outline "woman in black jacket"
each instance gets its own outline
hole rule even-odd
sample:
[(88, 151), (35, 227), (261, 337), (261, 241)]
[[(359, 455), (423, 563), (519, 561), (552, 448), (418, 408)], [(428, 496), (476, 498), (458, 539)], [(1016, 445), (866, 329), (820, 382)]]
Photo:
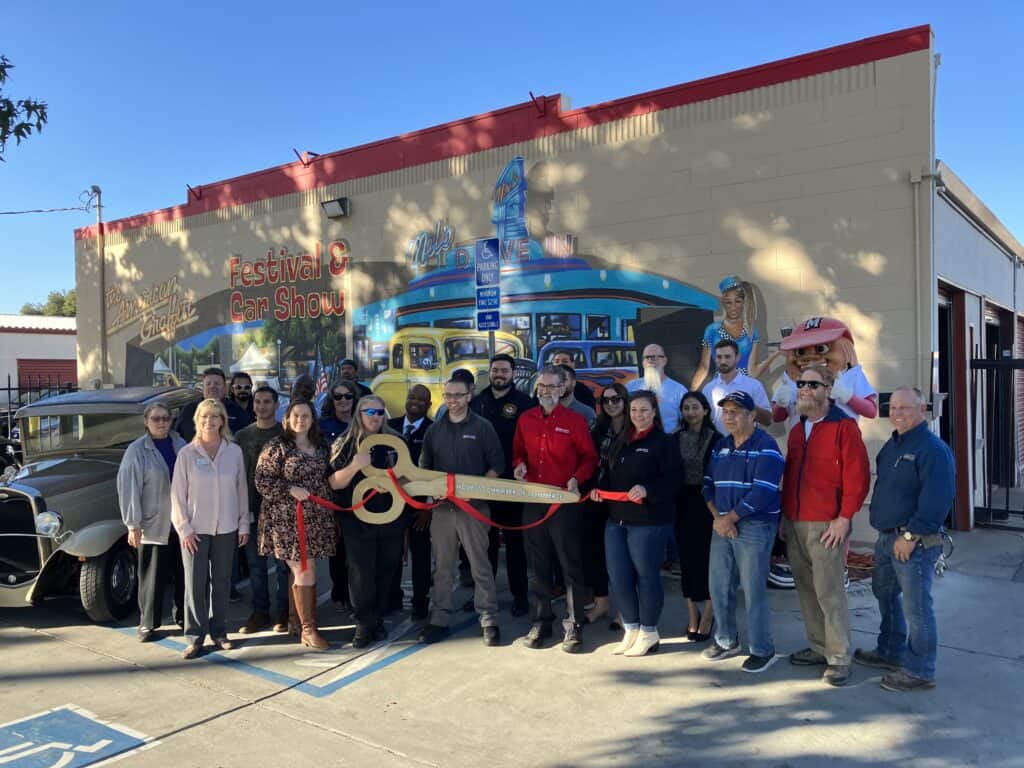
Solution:
[(702, 393), (690, 390), (683, 398), (681, 408), (680, 430), (677, 435), (683, 470), (682, 484), (676, 502), (675, 535), (680, 554), (682, 592), (687, 601), (689, 616), (687, 638), (695, 643), (709, 640), (714, 614), (709, 592), (708, 573), (713, 520), (702, 494), (703, 480), (713, 448), (721, 437), (712, 423), (710, 403)]
[[(679, 452), (675, 439), (665, 434), (662, 428), (656, 395), (648, 390), (632, 393), (629, 405), (629, 423), (616, 439), (610, 451), (608, 470), (591, 495), (593, 500), (608, 499), (609, 517), (605, 531), (605, 550), (612, 593), (619, 608), (625, 631), (623, 641), (614, 649), (614, 653), (629, 656), (641, 656), (657, 650), (660, 640), (657, 627), (664, 601), (660, 570), (675, 513), (674, 502), (681, 474)], [(619, 496), (610, 498), (601, 492), (610, 492)]]

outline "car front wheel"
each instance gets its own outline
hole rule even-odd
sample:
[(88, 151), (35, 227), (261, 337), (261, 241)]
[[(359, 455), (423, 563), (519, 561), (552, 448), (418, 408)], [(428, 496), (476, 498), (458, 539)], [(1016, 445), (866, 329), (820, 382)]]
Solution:
[(90, 558), (82, 563), (80, 577), (80, 593), (82, 604), (88, 616), (94, 621), (100, 622), (123, 619), (135, 610), (138, 584), (137, 558), (135, 550), (128, 546), (126, 540), (121, 540), (105, 554), (95, 558)]

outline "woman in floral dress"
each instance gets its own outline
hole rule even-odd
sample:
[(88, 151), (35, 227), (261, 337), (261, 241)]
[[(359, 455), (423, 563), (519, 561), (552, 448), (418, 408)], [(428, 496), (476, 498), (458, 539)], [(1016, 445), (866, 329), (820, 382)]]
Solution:
[[(259, 522), (259, 552), (287, 562), (293, 577), (292, 595), (301, 626), (300, 639), (301, 644), (319, 651), (330, 647), (318, 630), (316, 614), (315, 560), (333, 555), (337, 546), (333, 512), (308, 500), (311, 494), (328, 499), (330, 492), (327, 484), (328, 452), (322, 441), (312, 406), (307, 401), (293, 401), (286, 410), (283, 422), (283, 434), (269, 442), (260, 455), (255, 472), (255, 484), (263, 498)], [(307, 565), (302, 569), (296, 502), (302, 502), (305, 531)]]

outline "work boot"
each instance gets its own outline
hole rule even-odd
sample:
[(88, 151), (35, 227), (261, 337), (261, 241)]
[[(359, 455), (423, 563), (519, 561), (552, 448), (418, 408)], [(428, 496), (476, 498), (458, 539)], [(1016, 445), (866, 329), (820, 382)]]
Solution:
[(533, 625), (523, 640), (523, 645), (528, 648), (535, 649), (542, 648), (544, 639), (549, 638), (553, 635), (551, 623), (538, 623)]
[(561, 647), (564, 652), (571, 653), (576, 653), (580, 651), (582, 647), (582, 627), (578, 624), (571, 624), (565, 633)]
[(323, 651), (329, 649), (329, 644), (318, 631), (316, 616), (316, 595), (315, 586), (303, 586), (297, 585), (293, 587), (295, 607), (298, 613), (301, 626), (300, 643), (305, 646), (318, 651)]
[(827, 666), (822, 679), (827, 683), (833, 686), (839, 687), (845, 685), (850, 678), (851, 670), (849, 665), (830, 665)]
[(860, 649), (856, 649), (853, 655), (853, 661), (863, 666), (874, 668), (883, 669), (892, 672), (898, 671), (900, 667), (898, 662), (888, 659), (876, 650)]
[(237, 631), (241, 634), (254, 634), (263, 631), (269, 626), (271, 622), (269, 614), (261, 612), (254, 612), (248, 619), (245, 624)]

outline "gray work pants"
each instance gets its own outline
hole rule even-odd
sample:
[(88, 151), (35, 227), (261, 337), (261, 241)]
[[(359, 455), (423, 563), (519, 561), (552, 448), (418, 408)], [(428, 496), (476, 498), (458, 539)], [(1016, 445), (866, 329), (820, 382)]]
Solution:
[[(474, 583), (474, 607), (480, 618), (481, 627), (498, 626), (498, 608), (495, 581), (488, 556), (488, 526), (448, 503), (444, 503), (433, 510), (430, 526), (430, 535), (435, 562), (430, 623), (437, 626), (450, 626), (452, 617), (454, 571), (458, 561), (459, 542), (463, 546), (468, 558)], [(486, 516), (491, 516), (486, 503), (477, 502), (476, 509)]]
[(234, 553), (238, 546), (239, 537), (238, 530), (216, 535), (200, 534), (196, 553), (190, 553), (182, 545), (182, 554), (185, 578), (185, 638), (188, 643), (202, 643), (207, 635), (215, 639), (227, 637), (226, 618)]

